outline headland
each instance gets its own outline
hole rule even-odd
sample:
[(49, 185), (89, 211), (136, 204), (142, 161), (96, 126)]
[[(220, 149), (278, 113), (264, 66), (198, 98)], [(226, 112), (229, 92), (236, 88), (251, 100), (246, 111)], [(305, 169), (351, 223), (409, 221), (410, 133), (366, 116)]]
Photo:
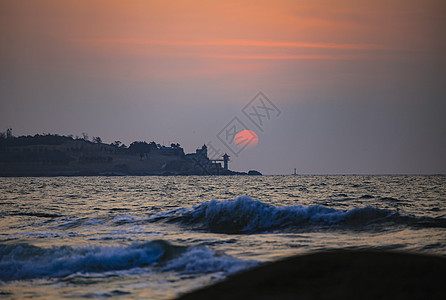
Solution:
[(6, 177), (25, 176), (141, 176), (156, 175), (160, 176), (179, 175), (261, 175), (258, 171), (238, 172), (229, 169), (229, 155), (225, 154), (220, 158), (212, 159), (208, 157), (206, 144), (192, 153), (186, 154), (181, 146), (173, 143), (169, 146), (162, 145), (155, 142), (136, 141), (127, 146), (118, 141), (109, 144), (103, 143), (100, 138), (95, 137), (90, 140), (86, 137), (64, 136), (53, 134), (14, 137), (10, 134), (3, 133), (0, 137), (0, 176)]

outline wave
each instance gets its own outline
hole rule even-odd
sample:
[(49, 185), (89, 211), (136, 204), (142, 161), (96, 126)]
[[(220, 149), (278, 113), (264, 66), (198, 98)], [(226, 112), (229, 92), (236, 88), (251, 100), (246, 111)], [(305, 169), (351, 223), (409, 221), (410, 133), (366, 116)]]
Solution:
[(154, 240), (156, 241), (134, 243), (127, 246), (104, 247), (98, 246), (79, 247), (63, 246), (54, 246), (50, 248), (44, 248), (26, 244), (0, 245), (0, 280), (5, 281), (41, 278), (58, 278), (70, 276), (74, 274), (103, 273), (113, 271), (134, 270), (140, 268), (153, 267), (160, 271), (175, 271), (187, 274), (192, 273), (200, 273), (221, 272), (230, 273), (253, 266), (258, 262), (252, 261), (243, 261), (227, 255), (218, 255), (210, 249), (203, 246), (191, 247), (173, 245), (165, 240)]
[(259, 264), (259, 262), (254, 260), (241, 260), (228, 255), (216, 255), (214, 251), (206, 247), (201, 246), (199, 247), (193, 247), (189, 249), (184, 254), (179, 257), (169, 261), (161, 270), (164, 271), (176, 271), (185, 274), (210, 273), (219, 272), (223, 272), (226, 274), (232, 274), (255, 266)]
[(211, 200), (190, 209), (181, 208), (157, 214), (151, 218), (155, 221), (164, 220), (168, 222), (194, 226), (193, 228), (212, 232), (232, 234), (243, 233), (254, 233), (272, 231), (290, 227), (299, 229), (317, 226), (353, 226), (358, 229), (362, 226), (390, 221), (417, 224), (427, 224), (431, 226), (442, 226), (446, 225), (445, 219), (438, 220), (431, 218), (418, 218), (409, 216), (405, 217), (389, 210), (370, 207), (355, 208), (350, 210), (335, 209), (320, 205), (306, 206), (294, 206), (278, 207), (266, 204), (246, 196), (241, 196), (233, 200), (221, 201)]
[(63, 216), (64, 215), (56, 214), (47, 213), (37, 212), (10, 212), (12, 213), (7, 213), (4, 215), (15, 216), (29, 216), (33, 217), (50, 218), (58, 218)]

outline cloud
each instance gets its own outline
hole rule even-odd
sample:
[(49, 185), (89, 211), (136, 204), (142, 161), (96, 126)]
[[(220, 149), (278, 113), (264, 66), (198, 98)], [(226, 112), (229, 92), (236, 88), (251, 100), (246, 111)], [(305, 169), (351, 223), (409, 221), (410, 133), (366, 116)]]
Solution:
[(384, 50), (389, 49), (385, 46), (370, 44), (351, 44), (329, 43), (315, 43), (295, 42), (273, 41), (236, 40), (221, 40), (199, 41), (163, 41), (157, 40), (135, 39), (92, 38), (88, 39), (78, 39), (78, 41), (82, 41), (88, 43), (105, 43), (118, 44), (141, 45), (150, 45), (173, 46), (184, 46), (188, 47), (205, 46), (241, 46), (264, 47), (293, 48), (312, 48), (335, 49), (368, 50), (372, 49), (377, 50)]
[(246, 59), (267, 60), (315, 60), (338, 59), (342, 60), (349, 59), (362, 59), (374, 56), (371, 54), (383, 53), (394, 50), (381, 45), (369, 44), (318, 43), (278, 41), (244, 40), (213, 40), (191, 41), (179, 41), (136, 39), (96, 38), (90, 38), (88, 39), (76, 39), (75, 41), (91, 46), (107, 45), (108, 50), (111, 44), (120, 47), (126, 47), (127, 51), (132, 51), (132, 53), (137, 53), (155, 56), (201, 57), (206, 58), (235, 59), (240, 60)]

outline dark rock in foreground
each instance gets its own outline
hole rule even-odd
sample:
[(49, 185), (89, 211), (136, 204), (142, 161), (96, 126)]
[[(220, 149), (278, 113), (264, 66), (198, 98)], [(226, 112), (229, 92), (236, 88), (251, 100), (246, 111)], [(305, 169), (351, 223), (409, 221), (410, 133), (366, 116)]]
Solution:
[(446, 299), (446, 286), (443, 281), (446, 273), (446, 258), (441, 256), (430, 256), (404, 253), (363, 251), (336, 251), (334, 252), (324, 252), (294, 257), (268, 264), (234, 275), (223, 281), (211, 286), (186, 294), (179, 298), (183, 300), (195, 299)]

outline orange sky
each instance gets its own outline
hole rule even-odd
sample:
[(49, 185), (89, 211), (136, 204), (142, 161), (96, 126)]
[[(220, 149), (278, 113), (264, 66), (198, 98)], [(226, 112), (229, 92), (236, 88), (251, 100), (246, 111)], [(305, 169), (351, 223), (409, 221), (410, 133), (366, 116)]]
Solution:
[[(36, 1), (28, 2), (2, 1), (2, 34), (7, 42), (13, 59), (31, 63), (38, 63), (28, 56), (39, 57), (39, 62), (56, 59), (67, 60), (66, 55), (87, 65), (89, 58), (98, 55), (112, 60), (130, 58), (128, 63), (134, 71), (133, 76), (154, 76), (167, 73), (153, 68), (152, 60), (163, 61), (172, 57), (183, 58), (182, 62), (174, 63), (163, 62), (157, 68), (169, 68), (172, 76), (178, 71), (180, 75), (187, 61), (193, 58), (195, 67), (189, 72), (193, 76), (209, 76), (208, 68), (212, 66), (214, 74), (239, 71), (267, 68), (260, 62), (256, 62), (254, 69), (251, 60), (303, 60), (398, 59), (435, 51), (435, 33), (431, 29), (438, 23), (443, 22), (440, 1), (398, 1), (192, 1)], [(105, 64), (93, 66), (106, 70), (113, 67)], [(51, 65), (55, 68), (60, 62), (55, 60)], [(33, 55), (26, 52), (33, 48)], [(222, 64), (216, 60), (226, 60)]]
[[(226, 122), (240, 113), (240, 109), (260, 90), (272, 98), (284, 113), (264, 135), (259, 134), (259, 143), (250, 156), (234, 162), (242, 168), (258, 168), (268, 174), (285, 172), (293, 163), (309, 173), (376, 172), (387, 173), (416, 171), (415, 164), (441, 173), (446, 167), (441, 151), (445, 146), (439, 130), (445, 127), (444, 114), (446, 51), (446, 5), (444, 0), (359, 0), (191, 1), (43, 0), (23, 1), (1, 0), (0, 5), (0, 129), (12, 127), (17, 135), (47, 132), (76, 135), (85, 132), (109, 142), (118, 139), (127, 143), (137, 140), (176, 141), (189, 151), (213, 138)], [(278, 145), (284, 145), (278, 157), (296, 157), (294, 162), (264, 160)]]

